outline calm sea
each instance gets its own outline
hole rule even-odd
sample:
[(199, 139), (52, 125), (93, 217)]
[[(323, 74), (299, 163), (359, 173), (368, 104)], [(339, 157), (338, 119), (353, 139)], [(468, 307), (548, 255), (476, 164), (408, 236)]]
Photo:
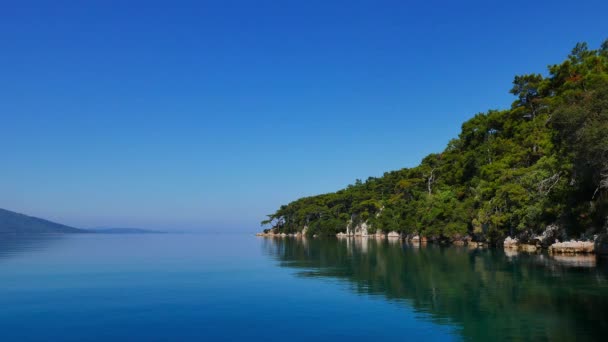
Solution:
[(271, 239), (242, 234), (180, 234), (102, 235), (87, 234), (46, 237), (0, 236), (0, 341), (119, 341), (221, 340), (312, 341), (337, 340), (359, 341), (378, 340), (561, 340), (565, 341), (602, 340), (608, 332), (608, 274), (605, 261), (592, 258), (557, 258), (546, 255), (505, 254), (502, 250), (469, 250), (465, 248), (413, 247), (396, 242), (359, 239)]

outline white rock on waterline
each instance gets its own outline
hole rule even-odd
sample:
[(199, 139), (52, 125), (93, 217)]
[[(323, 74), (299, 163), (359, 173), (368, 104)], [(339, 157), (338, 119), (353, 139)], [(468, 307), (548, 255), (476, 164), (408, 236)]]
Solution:
[(570, 254), (570, 253), (574, 254), (579, 253), (594, 253), (595, 245), (593, 241), (578, 241), (573, 240), (569, 241), (563, 242), (558, 242), (553, 244), (549, 247), (549, 251), (553, 253), (566, 253)]
[(519, 245), (519, 241), (515, 238), (512, 238), (509, 236), (504, 240), (503, 245), (504, 248), (517, 249)]

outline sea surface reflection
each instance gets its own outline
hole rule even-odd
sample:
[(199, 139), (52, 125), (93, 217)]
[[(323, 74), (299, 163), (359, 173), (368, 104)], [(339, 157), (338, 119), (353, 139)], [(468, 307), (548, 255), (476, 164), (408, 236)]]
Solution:
[(567, 257), (542, 254), (524, 254), (493, 249), (469, 249), (465, 247), (413, 246), (392, 240), (380, 240), (363, 238), (323, 239), (267, 238), (263, 244), (265, 253), (279, 261), (280, 266), (298, 270), (298, 276), (309, 278), (331, 278), (340, 279), (351, 284), (350, 288), (358, 294), (376, 296), (411, 307), (435, 323), (442, 324), (446, 322), (460, 326), (462, 338), (482, 341), (493, 340), (602, 340), (608, 331), (608, 274), (605, 260), (590, 256)]
[[(283, 341), (287, 338), (291, 341), (351, 341), (421, 339), (443, 341), (460, 339), (459, 326), (447, 323), (437, 324), (407, 306), (397, 305), (381, 296), (362, 296), (345, 288), (346, 281), (330, 277), (323, 279), (299, 276), (304, 269), (281, 267), (284, 262), (268, 256), (267, 251), (276, 252), (285, 245), (246, 234), (79, 234), (59, 236), (0, 236), (0, 341), (238, 341), (242, 340)], [(288, 245), (287, 254), (296, 251), (296, 245)]]
[(58, 236), (0, 236), (0, 328), (2, 341), (107, 341), (240, 340), (289, 341), (450, 340), (601, 340), (608, 329), (608, 278), (604, 261), (590, 257), (567, 258), (508, 253), (499, 250), (469, 250), (465, 248), (413, 247), (395, 241), (367, 239), (334, 239), (259, 238), (246, 234), (165, 234), (119, 235), (82, 234)]

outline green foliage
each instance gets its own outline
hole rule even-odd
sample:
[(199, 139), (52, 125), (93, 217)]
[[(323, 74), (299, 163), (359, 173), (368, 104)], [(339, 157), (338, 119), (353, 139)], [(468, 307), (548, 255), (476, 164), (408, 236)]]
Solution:
[(332, 234), (345, 231), (348, 226), (366, 222), (375, 230), (422, 234), (431, 237), (447, 237), (473, 234), (491, 239), (498, 239), (524, 231), (538, 231), (548, 224), (562, 224), (573, 234), (592, 229), (597, 231), (607, 224), (608, 208), (608, 40), (597, 50), (590, 50), (585, 43), (579, 43), (563, 63), (550, 66), (548, 76), (536, 74), (515, 76), (511, 92), (516, 98), (509, 110), (483, 112), (464, 123), (460, 135), (451, 141), (442, 153), (428, 155), (417, 167), (389, 172), (378, 178), (371, 177), (334, 193), (302, 198), (280, 208), (262, 223), (285, 232), (299, 231), (306, 227), (315, 234)]

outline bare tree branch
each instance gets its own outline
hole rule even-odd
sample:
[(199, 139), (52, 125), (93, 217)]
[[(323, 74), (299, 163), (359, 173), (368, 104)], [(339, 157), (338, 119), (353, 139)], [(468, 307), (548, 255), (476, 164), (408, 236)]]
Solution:
[(538, 191), (543, 195), (547, 195), (551, 190), (559, 181), (561, 177), (561, 172), (558, 172), (547, 178), (542, 180), (538, 183)]

